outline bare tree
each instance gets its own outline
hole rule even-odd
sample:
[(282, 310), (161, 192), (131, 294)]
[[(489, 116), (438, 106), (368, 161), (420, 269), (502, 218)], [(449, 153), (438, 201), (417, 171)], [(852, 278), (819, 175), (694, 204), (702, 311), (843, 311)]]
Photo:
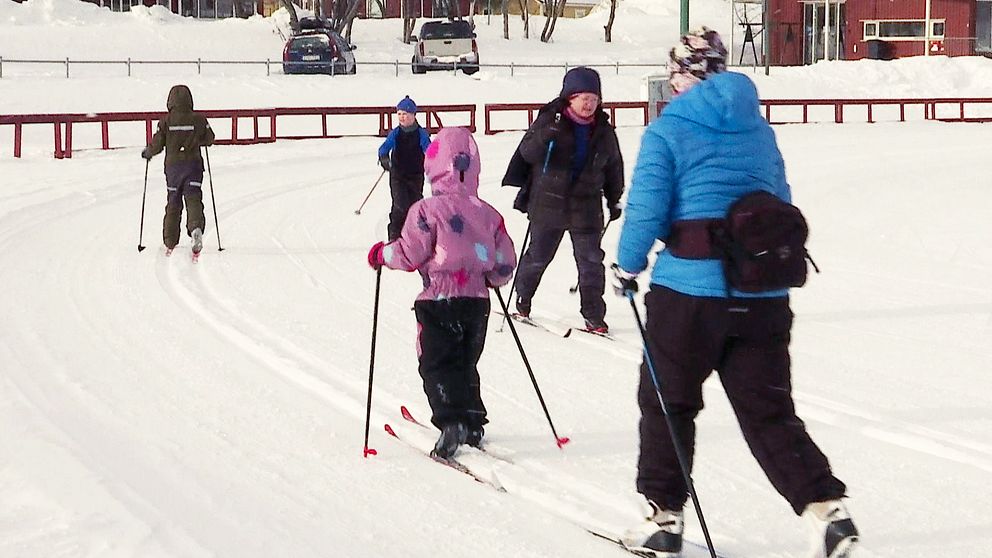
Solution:
[(410, 39), (413, 34), (417, 17), (416, 14), (414, 0), (402, 0), (401, 7), (401, 16), (403, 20), (403, 35), (402, 39), (404, 43), (410, 44)]
[(524, 38), (529, 40), (529, 0), (518, 0), (521, 10), (521, 17), (523, 21)]
[(609, 18), (607, 23), (604, 27), (605, 33), (605, 42), (610, 43), (612, 40), (612, 27), (614, 22), (617, 3), (617, 0), (611, 0), (611, 5)]
[(451, 20), (458, 19), (462, 19), (462, 16), (460, 12), (460, 0), (444, 0), (447, 8), (448, 19)]
[(469, 6), (468, 15), (470, 26), (474, 31), (475, 27), (474, 16), (476, 12), (476, 8), (477, 0), (471, 0)]
[(509, 40), (509, 15), (508, 10), (509, 0), (501, 0), (501, 7), (503, 18), (503, 33), (504, 39)]
[(557, 20), (563, 13), (567, 0), (545, 0), (548, 18), (546, 20), (544, 28), (542, 32), (541, 39), (542, 42), (549, 42), (553, 34)]
[(294, 34), (300, 32), (300, 26), (298, 17), (295, 8), (291, 0), (280, 0), (282, 7), (286, 9), (289, 15), (290, 19), (290, 26)]
[(346, 41), (351, 43), (351, 35), (354, 21), (356, 18), (362, 0), (328, 0), (332, 2), (331, 19), (331, 25), (334, 30), (343, 35)]

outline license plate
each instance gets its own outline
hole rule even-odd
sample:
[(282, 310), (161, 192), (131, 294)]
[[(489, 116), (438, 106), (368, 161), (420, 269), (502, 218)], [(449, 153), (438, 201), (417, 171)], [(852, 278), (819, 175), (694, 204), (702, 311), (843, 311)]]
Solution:
[(302, 56), (302, 61), (316, 61), (320, 60), (320, 56), (318, 55), (306, 55)]

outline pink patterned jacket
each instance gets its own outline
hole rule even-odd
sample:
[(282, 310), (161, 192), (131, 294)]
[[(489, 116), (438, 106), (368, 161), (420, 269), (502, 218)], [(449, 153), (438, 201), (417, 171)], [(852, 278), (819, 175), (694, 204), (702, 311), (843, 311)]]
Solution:
[(478, 147), (470, 132), (464, 128), (445, 128), (439, 132), (425, 153), (425, 175), (431, 183), (433, 196), (416, 202), (410, 209), (399, 238), (384, 246), (382, 257), (385, 267), (406, 271), (419, 270), (424, 278), (424, 289), (417, 300), (441, 300), (458, 297), (488, 298), (488, 286), (501, 286), (509, 283), (516, 265), (514, 246), (505, 228), (503, 217), (498, 211), (477, 196), (481, 164)]

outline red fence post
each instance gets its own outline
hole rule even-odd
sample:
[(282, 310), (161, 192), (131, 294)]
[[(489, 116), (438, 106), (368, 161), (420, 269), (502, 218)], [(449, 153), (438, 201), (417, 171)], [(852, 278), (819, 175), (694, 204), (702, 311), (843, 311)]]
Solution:
[(62, 144), (61, 127), (60, 121), (57, 118), (54, 122), (54, 132), (55, 154), (55, 158), (59, 159), (63, 158)]
[(146, 126), (146, 145), (150, 145), (152, 140), (153, 135), (152, 128), (152, 121), (150, 118), (146, 118), (145, 122)]
[(238, 118), (236, 114), (232, 114), (232, 127), (231, 132), (232, 136), (231, 139), (232, 144), (236, 143), (238, 138)]
[(484, 105), (484, 122), (485, 128), (484, 133), (487, 135), (492, 135), (493, 133), (491, 129), (491, 107), (488, 105)]
[(65, 141), (64, 158), (72, 158), (72, 128), (73, 120), (67, 120), (65, 124)]
[(102, 147), (103, 150), (109, 150), (109, 122), (104, 117), (101, 121)]
[(21, 158), (22, 134), (22, 122), (14, 122), (14, 158)]

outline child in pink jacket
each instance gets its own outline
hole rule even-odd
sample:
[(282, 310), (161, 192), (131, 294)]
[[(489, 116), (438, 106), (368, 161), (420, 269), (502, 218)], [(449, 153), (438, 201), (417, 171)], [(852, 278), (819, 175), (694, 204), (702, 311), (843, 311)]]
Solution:
[(477, 364), (484, 347), (490, 310), (489, 288), (505, 285), (510, 281), (516, 264), (514, 248), (500, 213), (477, 196), (481, 164), (478, 147), (470, 132), (464, 128), (447, 128), (440, 131), (425, 153), (424, 171), (431, 184), (433, 197), (417, 201), (410, 209), (399, 237), (387, 244), (378, 241), (369, 251), (368, 260), (372, 268), (381, 266), (406, 271), (420, 271), (425, 285), (414, 306), (418, 327), (419, 370), (433, 414), (431, 422), (442, 431), (432, 455), (447, 459), (464, 443), (478, 447), (484, 434), (483, 425), (487, 423), (486, 410), (481, 399)]

